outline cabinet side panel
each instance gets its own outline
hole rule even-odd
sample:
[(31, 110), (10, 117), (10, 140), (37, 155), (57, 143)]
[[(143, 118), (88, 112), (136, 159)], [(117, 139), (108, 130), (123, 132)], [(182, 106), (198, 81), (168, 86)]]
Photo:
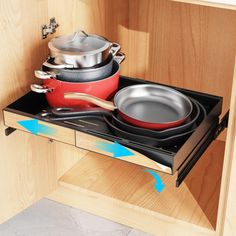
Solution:
[[(47, 0), (34, 1), (26, 0), (2, 0), (0, 3), (0, 13), (1, 17), (0, 24), (0, 31), (1, 35), (0, 40), (1, 47), (0, 68), (0, 108), (1, 110), (9, 104), (27, 92), (31, 83), (36, 81), (33, 75), (33, 70), (40, 67), (47, 54), (47, 42), (41, 40), (41, 25), (48, 22), (47, 4)], [(56, 188), (56, 173), (52, 146), (48, 139), (43, 139), (24, 132), (15, 132), (8, 137), (4, 136), (4, 128), (2, 113), (0, 115), (0, 171), (0, 222), (5, 221), (43, 196)]]
[(236, 183), (236, 125), (236, 63), (235, 65), (235, 70), (234, 74), (232, 92), (231, 101), (229, 123), (226, 144), (225, 156), (223, 172), (220, 202), (220, 213), (218, 219), (218, 231), (221, 235), (230, 236), (234, 236), (236, 231), (235, 218), (236, 220), (236, 187), (235, 189)]

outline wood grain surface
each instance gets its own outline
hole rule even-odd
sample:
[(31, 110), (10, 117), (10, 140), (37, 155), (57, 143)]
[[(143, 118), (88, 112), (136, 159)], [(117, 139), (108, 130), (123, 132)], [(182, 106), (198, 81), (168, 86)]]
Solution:
[(217, 229), (220, 235), (230, 236), (234, 236), (236, 231), (236, 225), (235, 221), (236, 217), (236, 190), (235, 186), (236, 182), (236, 61), (235, 66), (233, 83), (231, 99), (230, 113), (228, 129), (224, 163), (223, 162), (224, 167), (222, 177), (222, 185), (220, 195), (219, 213)]
[[(211, 229), (215, 227), (218, 203), (222, 164), (224, 153), (224, 142), (220, 141), (215, 141), (208, 149), (198, 164), (187, 178), (180, 188), (175, 188), (175, 182), (176, 176), (171, 176), (158, 172), (165, 186), (164, 190), (159, 194), (154, 187), (155, 182), (152, 176), (144, 171), (146, 168), (109, 158), (91, 152), (86, 155), (73, 167), (60, 178), (60, 184), (71, 189), (75, 189), (79, 188), (103, 195), (141, 208), (144, 210), (150, 210), (153, 214), (160, 213), (192, 224)], [(94, 208), (100, 208), (98, 203)]]
[[(41, 61), (47, 55), (46, 48), (46, 41), (41, 41), (41, 24), (48, 22), (47, 5), (47, 0), (34, 1), (26, 0), (13, 0), (5, 1), (0, 1), (0, 31), (1, 35), (0, 40), (1, 47), (0, 52), (1, 55), (0, 60), (0, 110), (30, 90), (29, 84), (36, 81), (33, 75), (33, 70), (40, 67)], [(10, 137), (5, 137), (4, 132), (4, 128), (1, 112), (0, 117), (0, 147), (1, 151), (0, 158), (0, 210), (0, 222), (5, 221), (37, 200), (52, 190), (56, 188), (56, 176), (55, 161), (53, 157), (53, 149), (51, 143), (46, 139), (39, 138), (24, 132), (14, 132)]]
[(221, 180), (223, 165), (224, 157), (225, 143), (223, 142), (217, 141), (212, 143), (188, 175), (185, 181), (184, 181), (192, 195), (198, 203), (199, 206), (207, 217), (213, 228), (216, 229), (217, 217), (219, 202), (221, 184)]
[(159, 213), (153, 213), (153, 212), (130, 204), (126, 202), (103, 195), (83, 188), (72, 186), (67, 184), (63, 184), (58, 186), (57, 190), (49, 194), (46, 198), (77, 208), (122, 224), (127, 225), (132, 227), (157, 236), (162, 235), (169, 236), (167, 235), (190, 236), (216, 236), (215, 232), (212, 230), (188, 223), (175, 218), (166, 216)]
[(59, 142), (54, 142), (53, 149), (53, 157), (56, 161), (56, 165), (57, 177), (58, 180), (66, 172), (71, 168), (83, 157), (88, 153), (88, 151), (81, 149), (77, 148), (77, 147)]
[[(41, 39), (40, 31), (41, 25), (48, 22), (50, 17), (55, 16), (61, 26), (56, 35), (72, 32), (80, 27), (91, 33), (95, 33), (103, 35), (113, 41), (120, 42), (127, 57), (121, 68), (122, 74), (177, 86), (220, 95), (224, 97), (224, 112), (229, 108), (236, 46), (236, 12), (230, 10), (187, 4), (164, 0), (128, 0), (39, 0), (35, 1), (23, 0), (2, 0), (0, 4), (0, 31), (2, 36), (0, 40), (1, 45), (0, 70), (1, 83), (0, 94), (0, 110), (27, 92), (31, 83), (39, 81), (34, 78), (33, 71), (39, 68), (48, 55), (47, 42), (52, 36), (45, 40)], [(1, 210), (0, 215), (0, 222), (4, 221), (47, 193), (55, 189), (58, 175), (60, 176), (74, 164), (77, 160), (84, 161), (86, 156), (80, 159), (85, 153), (72, 148), (67, 148), (62, 144), (48, 142), (48, 140), (39, 138), (26, 133), (16, 132), (6, 138), (4, 134), (4, 127), (1, 115), (0, 120), (1, 131), (0, 136), (1, 147), (0, 164), (0, 183), (1, 190), (0, 197)], [(220, 215), (218, 227), (223, 227), (224, 211), (229, 220), (235, 214), (230, 210), (233, 205), (233, 197), (228, 200), (228, 207), (224, 209), (227, 196), (230, 169), (235, 147), (234, 142), (235, 130), (233, 120), (235, 116), (235, 96), (233, 92), (231, 103), (231, 120), (227, 142), (224, 176), (222, 180)], [(199, 189), (191, 196), (186, 183), (182, 193), (197, 210), (196, 216), (189, 220), (188, 209), (185, 217), (190, 221), (210, 228), (215, 223), (215, 218), (208, 211), (216, 212), (211, 205), (204, 205), (205, 200), (200, 200)], [(231, 219), (224, 231), (229, 233), (230, 227), (235, 227)], [(178, 201), (179, 197), (174, 194), (173, 201)], [(230, 187), (230, 192), (234, 197), (234, 188)], [(179, 218), (178, 211), (174, 217)], [(235, 171), (231, 175), (234, 179)], [(66, 157), (71, 155), (67, 162)], [(177, 224), (180, 228), (183, 224)], [(230, 186), (234, 185), (231, 180)]]

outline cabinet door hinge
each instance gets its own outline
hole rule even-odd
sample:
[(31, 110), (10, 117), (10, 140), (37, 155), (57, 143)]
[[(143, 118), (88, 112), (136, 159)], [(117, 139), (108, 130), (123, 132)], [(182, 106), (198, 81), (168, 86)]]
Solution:
[(42, 39), (43, 39), (47, 38), (48, 34), (52, 34), (56, 32), (56, 28), (60, 27), (59, 26), (59, 25), (56, 21), (55, 17), (54, 17), (50, 19), (50, 21), (49, 25), (45, 25), (47, 24), (42, 25)]

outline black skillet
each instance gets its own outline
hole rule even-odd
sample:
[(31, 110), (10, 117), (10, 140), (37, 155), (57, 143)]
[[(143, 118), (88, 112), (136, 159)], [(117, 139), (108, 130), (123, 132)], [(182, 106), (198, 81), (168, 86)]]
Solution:
[(194, 131), (196, 129), (191, 129), (191, 130), (184, 133), (179, 134), (162, 139), (154, 138), (142, 135), (139, 135), (122, 130), (118, 128), (113, 124), (112, 120), (108, 117), (104, 117), (105, 122), (107, 123), (111, 131), (116, 135), (121, 138), (122, 138), (151, 146), (159, 147), (163, 147), (174, 146), (179, 144), (186, 140)]

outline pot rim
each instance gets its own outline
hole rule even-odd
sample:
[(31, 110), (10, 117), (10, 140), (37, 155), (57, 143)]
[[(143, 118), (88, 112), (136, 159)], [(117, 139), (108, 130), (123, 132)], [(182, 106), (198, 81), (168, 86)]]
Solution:
[[(83, 81), (77, 82), (73, 82), (65, 81), (55, 78), (51, 78), (48, 80), (56, 80), (61, 83), (72, 84), (83, 84), (98, 83), (105, 82), (105, 81), (110, 79), (119, 73), (120, 69), (120, 65), (117, 61), (113, 60), (113, 63), (115, 63), (117, 67), (115, 70), (115, 72), (110, 75), (110, 76), (103, 79), (93, 81), (89, 81), (81, 82)], [(48, 79), (43, 80), (45, 81)]]

